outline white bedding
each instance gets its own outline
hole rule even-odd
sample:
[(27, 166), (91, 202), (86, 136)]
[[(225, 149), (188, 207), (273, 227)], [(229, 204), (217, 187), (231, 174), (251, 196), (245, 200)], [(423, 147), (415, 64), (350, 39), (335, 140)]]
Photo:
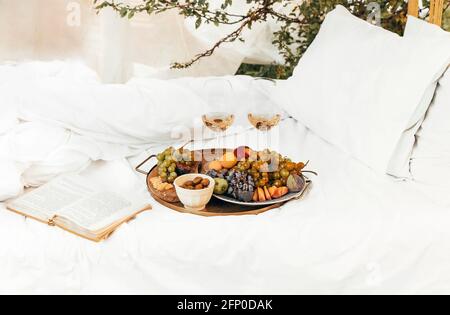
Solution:
[[(266, 293), (270, 294), (291, 293), (450, 293), (450, 210), (435, 206), (422, 197), (411, 184), (392, 182), (388, 177), (379, 177), (358, 162), (347, 157), (290, 119), (281, 126), (285, 136), (296, 134), (282, 148), (283, 153), (312, 160), (311, 167), (320, 173), (312, 190), (305, 200), (292, 203), (279, 210), (253, 217), (205, 218), (175, 213), (154, 203), (154, 210), (142, 215), (136, 220), (124, 226), (105, 243), (95, 244), (8, 212), (2, 208), (0, 212), (0, 293), (146, 293), (211, 294)], [(138, 177), (143, 189), (145, 177)]]
[[(439, 207), (422, 195), (413, 182), (394, 182), (389, 177), (379, 175), (316, 136), (294, 120), (289, 119), (281, 124), (281, 139), (289, 139), (281, 144), (281, 153), (303, 160), (311, 160), (310, 168), (320, 172), (311, 191), (303, 201), (293, 202), (282, 208), (259, 216), (207, 218), (175, 213), (153, 202), (154, 210), (143, 214), (117, 231), (109, 240), (101, 244), (92, 243), (9, 212), (0, 203), (0, 293), (145, 293), (210, 294), (357, 293), (450, 293), (450, 209)], [(136, 174), (136, 184), (145, 190), (145, 177)], [(128, 160), (130, 168), (140, 161), (143, 155)], [(0, 180), (1, 185), (8, 186), (7, 177)], [(252, 137), (252, 130), (242, 135)], [(8, 170), (7, 164), (0, 162)]]

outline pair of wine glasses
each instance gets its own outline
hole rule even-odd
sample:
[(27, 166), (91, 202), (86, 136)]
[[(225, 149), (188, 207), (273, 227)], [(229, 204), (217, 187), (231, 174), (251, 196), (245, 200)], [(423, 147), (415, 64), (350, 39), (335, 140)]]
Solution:
[[(233, 93), (233, 87), (230, 81), (222, 78), (212, 79), (206, 81), (204, 87), (204, 91), (208, 105), (215, 110), (207, 113), (202, 116), (203, 123), (209, 129), (216, 133), (218, 139), (225, 135), (226, 131), (235, 123), (235, 115), (229, 110), (231, 106), (230, 102), (232, 101), (230, 97)], [(257, 78), (252, 81), (248, 91), (249, 101), (253, 104), (249, 104), (250, 112), (248, 112), (247, 117), (251, 125), (261, 132), (267, 133), (273, 128), (277, 126), (281, 121), (281, 117), (280, 113), (275, 111), (269, 95), (271, 89), (276, 86), (276, 81), (264, 78)]]

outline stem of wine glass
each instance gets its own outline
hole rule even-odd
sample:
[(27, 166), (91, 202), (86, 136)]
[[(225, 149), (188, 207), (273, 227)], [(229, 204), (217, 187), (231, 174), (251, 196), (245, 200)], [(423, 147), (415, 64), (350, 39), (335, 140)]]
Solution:
[(216, 148), (221, 148), (221, 132), (216, 132)]
[(257, 131), (258, 151), (261, 151), (265, 149), (265, 132), (257, 129)]
[(270, 144), (271, 146), (270, 139), (270, 130), (266, 130), (265, 132), (264, 130), (265, 144), (265, 148), (263, 149), (270, 149)]
[(223, 145), (224, 147), (223, 140), (224, 132), (216, 132), (216, 147), (215, 145), (216, 150), (218, 149), (220, 150), (216, 151), (216, 158), (219, 159), (221, 158), (223, 154), (222, 153)]

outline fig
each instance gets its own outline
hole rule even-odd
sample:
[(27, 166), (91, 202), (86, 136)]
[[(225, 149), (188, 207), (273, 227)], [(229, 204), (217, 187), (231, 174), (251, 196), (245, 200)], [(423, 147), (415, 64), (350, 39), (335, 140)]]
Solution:
[(193, 167), (188, 165), (184, 163), (179, 162), (177, 163), (176, 164), (176, 173), (180, 175), (182, 175), (189, 174), (193, 172)]
[(290, 192), (294, 193), (301, 192), (303, 189), (305, 185), (305, 181), (304, 180), (301, 176), (293, 174), (294, 175), (290, 175), (287, 180), (287, 187), (288, 187)]
[(222, 195), (226, 193), (228, 189), (228, 185), (229, 187), (227, 180), (219, 178), (216, 178), (215, 181), (214, 193), (218, 195)]

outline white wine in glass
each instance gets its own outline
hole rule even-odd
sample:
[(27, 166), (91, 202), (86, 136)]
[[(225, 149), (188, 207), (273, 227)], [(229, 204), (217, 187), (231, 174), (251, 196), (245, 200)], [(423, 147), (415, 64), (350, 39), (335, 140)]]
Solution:
[(270, 79), (258, 78), (253, 81), (250, 89), (253, 105), (252, 103), (253, 110), (249, 111), (248, 116), (249, 121), (260, 133), (258, 136), (258, 146), (262, 146), (262, 150), (270, 148), (271, 144), (271, 130), (280, 124), (282, 117), (271, 99), (272, 92), (276, 85), (276, 81)]
[(216, 136), (216, 148), (222, 148), (224, 145), (226, 132), (234, 123), (235, 117), (232, 113), (228, 111), (231, 103), (231, 97), (233, 94), (233, 88), (231, 82), (224, 78), (213, 78), (206, 81), (204, 85), (203, 91), (209, 110), (202, 115), (203, 122), (206, 127), (214, 132)]
[(202, 117), (204, 125), (211, 130), (217, 133), (221, 133), (225, 132), (233, 125), (235, 118), (236, 117), (232, 114), (226, 113), (208, 113), (202, 116)]
[(257, 114), (249, 113), (248, 115), (248, 119), (251, 124), (257, 129), (260, 131), (269, 131), (280, 123), (281, 119), (281, 115), (279, 114)]

